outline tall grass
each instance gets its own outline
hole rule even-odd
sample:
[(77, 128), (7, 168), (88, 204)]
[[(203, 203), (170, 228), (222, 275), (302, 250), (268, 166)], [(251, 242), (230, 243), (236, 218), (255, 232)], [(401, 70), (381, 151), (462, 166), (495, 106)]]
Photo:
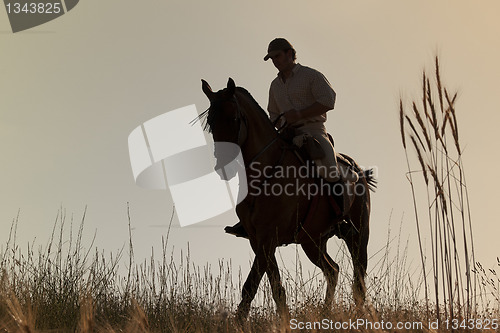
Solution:
[[(219, 318), (216, 325), (224, 325), (229, 309), (235, 303), (234, 285), (230, 264), (219, 262), (218, 274), (214, 276), (210, 266), (201, 267), (191, 264), (189, 253), (181, 254), (180, 261), (167, 254), (167, 240), (162, 238), (163, 252), (158, 259), (152, 251), (150, 260), (139, 263), (134, 262), (132, 238), (129, 243), (128, 254), (123, 250), (106, 255), (95, 248), (82, 246), (82, 241), (85, 213), (79, 225), (77, 234), (73, 235), (73, 223), (67, 228), (65, 215), (61, 211), (57, 217), (50, 240), (46, 246), (40, 246), (36, 250), (34, 243), (28, 245), (28, 250), (22, 250), (16, 243), (17, 218), (13, 221), (10, 235), (5, 248), (0, 254), (0, 330), (31, 332), (56, 328), (70, 332), (77, 331), (86, 332), (121, 329), (128, 332), (147, 331), (162, 327), (161, 331), (182, 331), (205, 332), (204, 325), (214, 325), (214, 318)], [(128, 261), (124, 276), (119, 274), (119, 265)]]
[[(478, 287), (478, 279), (473, 269), (476, 264), (473, 231), (463, 157), (463, 151), (460, 140), (456, 109), (457, 92), (452, 93), (442, 84), (439, 60), (436, 56), (433, 81), (424, 71), (422, 77), (422, 93), (420, 101), (413, 101), (407, 109), (400, 99), (400, 126), (402, 142), (405, 151), (408, 169), (408, 179), (411, 187), (424, 283), (426, 299), (431, 300), (426, 303), (428, 314), (431, 303), (438, 318), (476, 318), (481, 294)], [(427, 252), (422, 243), (428, 234), (423, 231), (427, 229), (430, 242), (430, 254), (431, 267), (427, 267)], [(417, 158), (411, 159), (408, 152), (413, 152)]]
[[(195, 265), (190, 259), (189, 246), (177, 256), (167, 250), (167, 237), (162, 239), (162, 251), (158, 255), (152, 251), (150, 259), (137, 263), (133, 256), (132, 233), (128, 244), (119, 252), (105, 255), (102, 251), (82, 244), (84, 216), (78, 225), (67, 224), (65, 215), (61, 210), (54, 225), (52, 236), (46, 246), (37, 246), (32, 242), (24, 251), (16, 242), (17, 218), (13, 222), (9, 238), (0, 258), (0, 332), (150, 332), (278, 332), (291, 330), (274, 313), (274, 303), (268, 281), (262, 283), (248, 320), (240, 327), (233, 315), (240, 298), (243, 278), (242, 273), (234, 274), (231, 262), (219, 261), (217, 267)], [(350, 286), (352, 282), (352, 268), (349, 253), (343, 243), (333, 258), (342, 268), (333, 309), (325, 309), (322, 304), (326, 286), (320, 269), (305, 270), (297, 252), (294, 260), (281, 256), (281, 272), (293, 318), (303, 322), (315, 322), (326, 318), (335, 322), (345, 322), (360, 318), (374, 322), (387, 321), (421, 322), (425, 323), (433, 317), (426, 317), (424, 300), (420, 297), (423, 280), (422, 273), (408, 261), (409, 240), (402, 239), (401, 226), (395, 235), (389, 225), (386, 244), (370, 257), (371, 264), (367, 279), (368, 307), (364, 313), (354, 307)], [(478, 273), (488, 285), (498, 288), (500, 281), (491, 279), (486, 275), (497, 273), (478, 266)], [(497, 291), (496, 306), (487, 315), (491, 318), (499, 315)], [(364, 332), (379, 332), (381, 329), (363, 329)], [(424, 326), (417, 333), (430, 331)], [(304, 329), (300, 332), (319, 331)], [(345, 332), (358, 332), (348, 328)], [(119, 268), (125, 262), (126, 268)], [(75, 226), (78, 231), (73, 235)]]
[[(132, 236), (121, 251), (105, 255), (102, 251), (82, 244), (85, 212), (81, 221), (67, 223), (67, 217), (61, 209), (55, 222), (51, 238), (44, 247), (32, 243), (24, 250), (16, 242), (17, 218), (13, 221), (9, 239), (0, 256), (0, 332), (41, 332), (56, 329), (62, 332), (270, 332), (290, 330), (277, 319), (271, 291), (267, 280), (261, 285), (248, 321), (239, 327), (233, 315), (240, 298), (243, 278), (242, 273), (234, 274), (231, 262), (219, 261), (217, 267), (195, 265), (190, 259), (189, 245), (178, 257), (167, 251), (167, 237), (162, 239), (162, 251), (158, 255), (152, 251), (150, 259), (135, 263)], [(328, 318), (334, 321), (345, 321), (362, 316), (371, 320), (417, 320), (422, 318), (417, 291), (412, 290), (413, 276), (406, 261), (407, 244), (401, 240), (401, 234), (392, 235), (389, 230), (386, 245), (369, 258), (375, 263), (369, 273), (367, 284), (371, 305), (368, 313), (360, 314), (354, 306), (350, 286), (352, 282), (352, 268), (348, 250), (343, 244), (333, 258), (342, 266), (334, 309), (325, 309), (322, 304), (326, 286), (321, 270), (304, 270), (297, 249), (295, 258), (291, 264), (288, 257), (279, 256), (281, 271), (293, 318), (302, 321), (314, 321)], [(394, 256), (388, 249), (402, 247)], [(126, 268), (119, 268), (124, 262)]]

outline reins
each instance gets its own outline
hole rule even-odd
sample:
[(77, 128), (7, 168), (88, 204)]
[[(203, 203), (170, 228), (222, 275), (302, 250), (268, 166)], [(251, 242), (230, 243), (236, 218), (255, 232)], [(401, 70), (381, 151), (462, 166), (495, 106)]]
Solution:
[[(277, 130), (278, 135), (275, 136), (262, 150), (253, 157), (249, 163), (249, 165), (250, 165), (268, 149), (278, 140), (280, 131), (281, 131), (287, 127), (288, 125), (285, 120), (285, 123), (278, 129)], [(276, 125), (283, 115), (284, 114), (280, 114), (274, 121), (272, 124), (274, 128)], [(239, 104), (238, 107), (238, 112), (240, 112), (239, 109)], [(281, 154), (284, 155), (284, 154), (285, 153)], [(283, 151), (284, 153), (284, 148)]]

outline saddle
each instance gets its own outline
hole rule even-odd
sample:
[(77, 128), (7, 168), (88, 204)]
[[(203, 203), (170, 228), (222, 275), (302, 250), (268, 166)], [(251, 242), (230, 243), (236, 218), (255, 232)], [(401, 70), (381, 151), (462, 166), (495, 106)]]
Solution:
[[(302, 164), (308, 166), (312, 174), (316, 174), (314, 171), (315, 165), (314, 160), (323, 158), (325, 153), (320, 144), (315, 138), (307, 134), (296, 135), (294, 128), (286, 128), (279, 134), (289, 145), (289, 149), (292, 149)], [(337, 165), (342, 179), (341, 181), (344, 187), (343, 196), (341, 201), (338, 205), (333, 195), (329, 196), (330, 202), (337, 215), (341, 215), (348, 210), (354, 200), (354, 187), (359, 180), (359, 176), (362, 172), (356, 164), (348, 157), (341, 153), (335, 152), (337, 161)], [(333, 137), (327, 133), (329, 139), (333, 147), (336, 146)], [(318, 176), (314, 178), (318, 183), (323, 180)]]
[[(286, 128), (279, 134), (289, 145), (292, 150), (294, 150), (301, 163), (305, 165), (314, 163), (314, 160), (325, 157), (325, 153), (320, 144), (315, 138), (307, 134), (295, 135), (295, 130), (292, 128)], [(352, 161), (352, 160), (341, 153), (335, 152), (338, 166), (341, 170), (341, 175), (348, 175), (350, 171), (359, 174), (360, 170)], [(333, 138), (330, 133), (327, 133), (329, 139), (333, 147), (335, 147), (335, 143)]]

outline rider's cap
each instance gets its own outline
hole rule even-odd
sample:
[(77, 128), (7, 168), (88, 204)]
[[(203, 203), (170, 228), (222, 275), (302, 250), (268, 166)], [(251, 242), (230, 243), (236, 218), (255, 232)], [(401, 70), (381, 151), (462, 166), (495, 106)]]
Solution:
[(286, 39), (282, 38), (277, 38), (273, 40), (269, 44), (268, 48), (268, 52), (264, 59), (266, 61), (276, 55), (281, 51), (286, 51), (290, 49), (293, 49), (293, 47)]

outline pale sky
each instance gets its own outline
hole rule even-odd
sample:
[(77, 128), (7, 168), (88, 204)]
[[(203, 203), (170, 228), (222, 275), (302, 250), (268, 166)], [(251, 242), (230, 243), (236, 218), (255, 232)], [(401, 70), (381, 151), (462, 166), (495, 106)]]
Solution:
[[(134, 183), (128, 154), (127, 139), (132, 130), (149, 119), (179, 107), (195, 104), (199, 113), (208, 107), (208, 101), (201, 90), (200, 79), (205, 78), (215, 90), (225, 87), (228, 77), (251, 92), (261, 106), (266, 107), (269, 84), (277, 73), (272, 63), (263, 61), (269, 41), (276, 37), (285, 37), (295, 46), (299, 63), (318, 69), (328, 78), (337, 93), (337, 106), (330, 112), (327, 127), (335, 138), (337, 149), (354, 157), (362, 166), (378, 168), (379, 189), (372, 197), (370, 254), (384, 246), (389, 222), (396, 231), (402, 222), (402, 235), (416, 248), (415, 232), (410, 187), (405, 178), (406, 164), (399, 131), (398, 102), (400, 95), (408, 101), (419, 96), (421, 73), (424, 67), (432, 74), (434, 55), (440, 55), (443, 81), (450, 89), (459, 91), (457, 110), (472, 212), (478, 260), (488, 264), (500, 254), (497, 239), (500, 228), (497, 222), (498, 181), (485, 166), (497, 166), (500, 114), (497, 94), (500, 89), (500, 47), (498, 42), (500, 1), (322, 1), (176, 1), (86, 0), (58, 19), (24, 32), (12, 34), (5, 11), (0, 10), (0, 149), (2, 156), (0, 183), (0, 244), (4, 245), (11, 222), (20, 209), (18, 243), (23, 247), (36, 237), (38, 244), (46, 244), (58, 211), (61, 207), (78, 222), (87, 206), (85, 237), (88, 242), (97, 230), (96, 246), (105, 251), (115, 251), (128, 241), (127, 201), (130, 203), (135, 251), (138, 261), (161, 248), (161, 237), (172, 212), (172, 200), (168, 191), (144, 190)], [(180, 228), (176, 220), (170, 234), (169, 249), (186, 250), (189, 241), (191, 258), (196, 264), (215, 263), (223, 257), (246, 270), (252, 253), (248, 242), (225, 234), (222, 227), (236, 222), (232, 214), (226, 214), (191, 228)], [(332, 238), (328, 246), (333, 254), (340, 241)]]

